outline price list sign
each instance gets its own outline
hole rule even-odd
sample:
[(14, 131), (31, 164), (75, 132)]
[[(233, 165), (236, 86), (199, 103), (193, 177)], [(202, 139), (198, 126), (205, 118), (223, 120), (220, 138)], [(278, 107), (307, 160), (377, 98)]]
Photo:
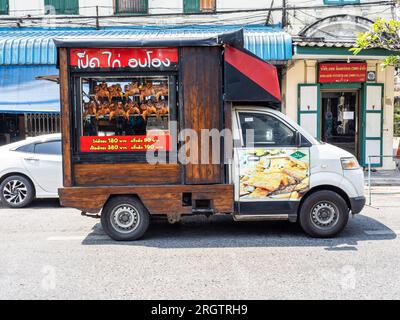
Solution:
[(163, 151), (170, 151), (170, 135), (165, 135), (163, 136), (112, 136), (108, 137), (90, 136), (82, 136), (80, 139), (80, 150), (83, 152), (131, 152)]

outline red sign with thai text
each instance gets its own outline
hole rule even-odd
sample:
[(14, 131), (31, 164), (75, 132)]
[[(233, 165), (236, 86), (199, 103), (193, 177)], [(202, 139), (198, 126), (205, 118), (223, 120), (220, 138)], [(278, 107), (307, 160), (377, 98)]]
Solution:
[(178, 62), (178, 48), (86, 48), (70, 49), (70, 65), (79, 69), (110, 68), (114, 69), (123, 68), (131, 68), (136, 70), (157, 69), (167, 69), (175, 66)]
[(366, 82), (367, 67), (367, 63), (321, 63), (319, 65), (318, 82), (322, 83), (343, 82)]
[(82, 136), (80, 139), (80, 148), (82, 152), (136, 152), (159, 151), (170, 151), (170, 135), (158, 136), (141, 136), (137, 135), (135, 136), (106, 136), (102, 137), (98, 136)]

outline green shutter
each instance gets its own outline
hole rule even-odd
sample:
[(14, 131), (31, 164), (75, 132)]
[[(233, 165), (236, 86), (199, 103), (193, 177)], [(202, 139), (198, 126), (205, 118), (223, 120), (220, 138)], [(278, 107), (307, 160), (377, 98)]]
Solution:
[(315, 138), (319, 139), (321, 135), (320, 122), (321, 122), (320, 109), (320, 84), (298, 84), (298, 124)]
[(200, 11), (200, 0), (183, 0), (184, 2), (184, 13), (199, 13)]
[(5, 15), (6, 15), (10, 12), (8, 12), (9, 8), (9, 1), (7, 0), (0, 0), (0, 14)]
[(364, 166), (368, 166), (369, 156), (379, 156), (371, 158), (371, 167), (381, 167), (383, 158), (378, 157), (383, 154), (383, 120), (384, 104), (383, 102), (384, 88), (383, 84), (375, 83), (368, 83), (364, 85), (362, 100), (362, 104), (361, 145), (361, 164)]
[(115, 13), (118, 14), (147, 14), (148, 12), (148, 0), (116, 0), (115, 5)]
[(78, 14), (79, 12), (79, 0), (45, 0), (45, 6), (50, 6), (54, 7), (56, 15), (57, 14), (63, 14), (67, 15)]

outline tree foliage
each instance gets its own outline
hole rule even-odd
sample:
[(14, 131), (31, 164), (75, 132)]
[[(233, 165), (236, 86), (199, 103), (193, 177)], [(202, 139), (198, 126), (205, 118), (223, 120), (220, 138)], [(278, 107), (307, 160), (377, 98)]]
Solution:
[(384, 60), (383, 65), (386, 66), (390, 65), (399, 68), (400, 66), (400, 21), (394, 20), (386, 21), (382, 19), (378, 19), (372, 26), (370, 30), (366, 32), (357, 35), (356, 43), (355, 47), (354, 47), (349, 50), (355, 54), (359, 54), (362, 50), (376, 48), (381, 48), (389, 50), (394, 52)]

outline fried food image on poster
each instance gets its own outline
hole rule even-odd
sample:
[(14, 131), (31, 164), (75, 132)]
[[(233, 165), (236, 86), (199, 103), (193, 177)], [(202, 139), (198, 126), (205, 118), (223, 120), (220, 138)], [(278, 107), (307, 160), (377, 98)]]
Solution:
[(243, 149), (239, 151), (240, 198), (251, 200), (263, 199), (274, 200), (299, 200), (309, 189), (309, 153), (308, 149), (298, 149), (294, 148), (280, 149), (259, 148), (255, 149)]

